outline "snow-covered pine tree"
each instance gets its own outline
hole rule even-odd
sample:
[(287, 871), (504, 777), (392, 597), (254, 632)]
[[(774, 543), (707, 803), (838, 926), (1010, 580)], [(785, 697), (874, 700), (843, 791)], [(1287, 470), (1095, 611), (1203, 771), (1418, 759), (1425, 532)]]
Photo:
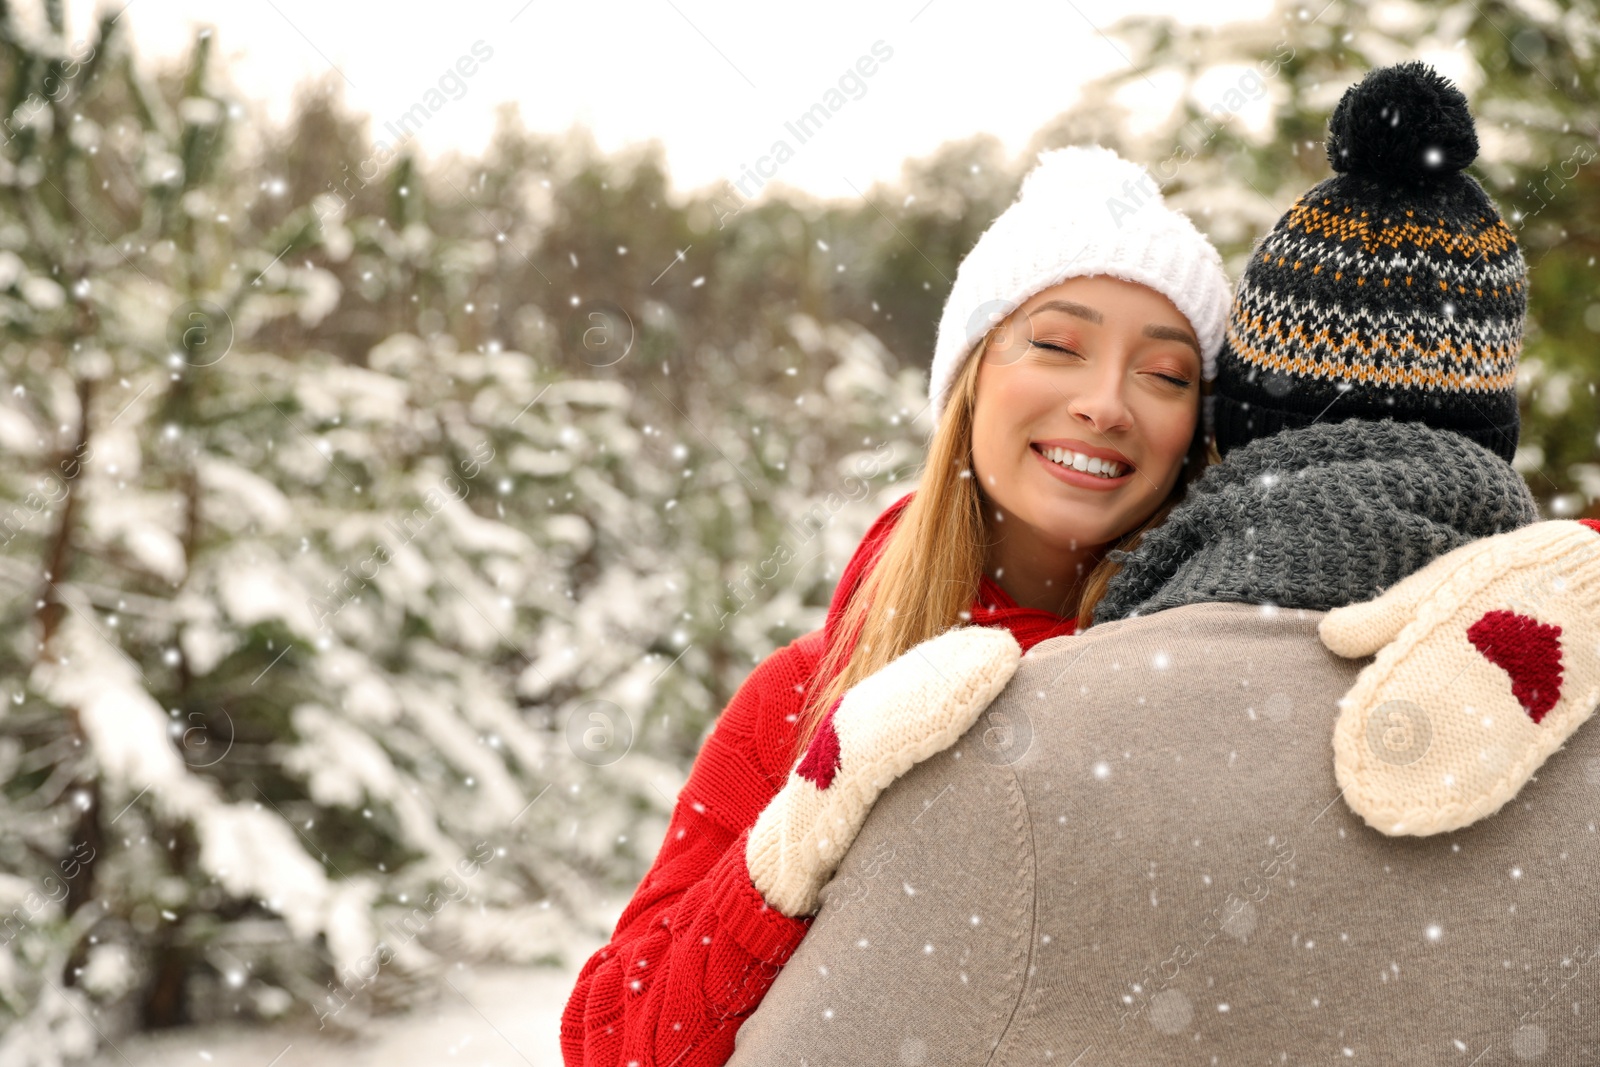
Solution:
[[(560, 959), (573, 926), (603, 934), (594, 888), (627, 889), (652, 856), (688, 757), (745, 670), (779, 643), (814, 626), (853, 537), (904, 483), (912, 418), (924, 407), (920, 372), (900, 370), (867, 331), (777, 311), (760, 339), (806, 370), (788, 393), (752, 393), (730, 418), (723, 397), (604, 376), (559, 372), (561, 336), (532, 331), (536, 358), (489, 338), (464, 350), (439, 325), (492, 286), (501, 258), (538, 243), (536, 229), (504, 241), (476, 212), (457, 218), (439, 207), (472, 178), (392, 159), (367, 195), (269, 171), (235, 144), (249, 112), (219, 88), (207, 32), (178, 76), (148, 81), (108, 19), (75, 58), (57, 23), (40, 35), (0, 21), (11, 76), (43, 101), (3, 149), (0, 438), (15, 461), (3, 471), (6, 695), (0, 713), (1, 1063), (58, 1064), (134, 1027), (294, 1011), (342, 1027), (416, 992), (442, 952), (527, 960)], [(384, 309), (392, 332), (354, 351), (337, 339), (370, 333), (371, 308)], [(659, 343), (667, 316), (643, 307), (638, 318)]]
[[(534, 957), (559, 947), (548, 902), (579, 846), (531, 832), (550, 817), (530, 804), (550, 785), (549, 742), (524, 722), (512, 693), (531, 616), (556, 565), (549, 541), (512, 525), (499, 503), (531, 477), (515, 472), (586, 424), (524, 354), (397, 334), (355, 363), (330, 350), (273, 352), (285, 324), (313, 328), (339, 305), (342, 287), (330, 265), (391, 252), (381, 216), (352, 228), (326, 196), (290, 208), (269, 229), (251, 229), (252, 207), (275, 191), (230, 152), (230, 122), (243, 113), (214, 89), (207, 32), (177, 82), (147, 83), (109, 18), (77, 56), (55, 23), (37, 37), (0, 12), (10, 75), (37, 100), (4, 153), (5, 388), (0, 428), (14, 462), (4, 471), (7, 699), (0, 727), (6, 933), (0, 977), (1, 1061), (44, 1064), (90, 1049), (99, 1035), (225, 1014), (280, 1015), (295, 1003), (342, 1026), (431, 962), (425, 947), (492, 903), (533, 935), (498, 947)], [(446, 265), (470, 242), (440, 240), (432, 256)]]

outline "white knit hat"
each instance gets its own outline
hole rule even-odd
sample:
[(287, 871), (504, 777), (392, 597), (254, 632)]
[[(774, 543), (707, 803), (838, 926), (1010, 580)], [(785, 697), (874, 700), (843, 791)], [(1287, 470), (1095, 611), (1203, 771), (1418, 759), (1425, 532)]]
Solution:
[(1107, 275), (1147, 286), (1165, 295), (1189, 321), (1201, 346), (1205, 381), (1215, 377), (1217, 355), (1222, 343), (1232, 293), (1217, 250), (1185, 215), (1166, 206), (1159, 188), (1144, 169), (1104, 147), (1068, 147), (1039, 153), (1037, 166), (1025, 177), (1017, 200), (994, 221), (961, 263), (940, 320), (928, 386), (936, 425), (950, 389), (971, 349), (993, 327), (1036, 293), (1074, 276)]

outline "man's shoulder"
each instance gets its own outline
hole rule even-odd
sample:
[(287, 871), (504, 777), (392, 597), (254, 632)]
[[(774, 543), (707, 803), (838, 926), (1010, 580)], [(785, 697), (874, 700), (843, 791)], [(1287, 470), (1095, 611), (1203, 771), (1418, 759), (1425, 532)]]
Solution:
[(1305, 635), (1315, 638), (1316, 629), (1326, 612), (1268, 604), (1219, 601), (1186, 605), (1149, 614), (1101, 624), (1082, 632), (1081, 636), (1141, 635), (1169, 630), (1217, 630), (1244, 634)]
[(1316, 630), (1326, 612), (1272, 605), (1232, 602), (1209, 602), (1173, 608), (1146, 615), (1097, 624), (1076, 634), (1049, 639), (1033, 647), (1024, 657), (1022, 666), (1037, 670), (1051, 662), (1061, 666), (1092, 651), (1125, 647), (1130, 649), (1160, 645), (1163, 649), (1194, 645), (1211, 647), (1230, 642), (1260, 641), (1322, 647)]
[[(980, 730), (986, 720), (1000, 723), (1015, 736), (1013, 765), (1029, 790), (1037, 776), (1053, 777), (1066, 755), (1131, 751), (1137, 738), (1157, 747), (1177, 750), (1215, 736), (1222, 723), (1281, 717), (1284, 708), (1300, 708), (1290, 732), (1306, 731), (1307, 743), (1331, 726), (1339, 698), (1348, 690), (1364, 661), (1342, 659), (1324, 646), (1316, 632), (1324, 612), (1237, 603), (1205, 603), (1095, 626), (1077, 636), (1040, 643), (1025, 657), (1008, 686), (980, 718), (973, 739), (978, 742), (1004, 735)], [(1084, 765), (1091, 770), (1099, 755)]]

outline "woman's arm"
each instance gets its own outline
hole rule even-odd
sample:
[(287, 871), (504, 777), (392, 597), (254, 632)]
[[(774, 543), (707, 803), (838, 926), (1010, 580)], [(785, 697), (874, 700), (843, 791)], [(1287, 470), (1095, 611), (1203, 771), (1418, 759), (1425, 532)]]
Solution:
[(810, 670), (798, 668), (789, 647), (752, 672), (706, 744), (678, 803), (667, 844), (621, 920), (611, 943), (585, 966), (563, 1022), (563, 1048), (569, 1067), (634, 1064), (667, 1067), (719, 1067), (731, 1056), (736, 1028), (757, 1006), (808, 929), (820, 893), (882, 790), (916, 763), (948, 747), (966, 731), (1016, 670), (1022, 652), (1013, 634), (999, 628), (953, 627), (914, 647), (855, 685), (831, 708), (800, 762), (783, 773)]
[(744, 861), (749, 828), (783, 782), (799, 708), (814, 671), (820, 635), (812, 633), (775, 652), (753, 670), (735, 694), (707, 740), (680, 795), (659, 854), (621, 916), (611, 940), (584, 964), (563, 1016), (560, 1036), (566, 1067), (620, 1067), (632, 1063), (670, 1067), (720, 1067), (732, 1054), (734, 1032), (760, 1001), (809, 927), (809, 918), (790, 918), (769, 907), (752, 883)]

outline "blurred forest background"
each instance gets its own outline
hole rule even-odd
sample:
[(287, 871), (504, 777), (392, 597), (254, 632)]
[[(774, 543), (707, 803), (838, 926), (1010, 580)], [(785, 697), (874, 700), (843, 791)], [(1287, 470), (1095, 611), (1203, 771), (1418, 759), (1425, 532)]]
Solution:
[[(672, 189), (659, 145), (602, 155), (583, 133), (531, 134), (508, 105), (482, 158), (378, 159), (367, 117), (347, 112), (327, 85), (304, 89), (288, 125), (268, 128), (231, 95), (202, 32), (182, 70), (151, 70), (109, 15), (87, 42), (65, 39), (59, 3), (44, 2), (48, 34), (27, 30), (0, 4), (0, 84), (9, 114), (0, 155), (0, 585), (0, 1065), (66, 1064), (132, 1032), (233, 1018), (349, 1029), (435, 994), (445, 966), (459, 959), (572, 968), (648, 865), (704, 732), (757, 660), (820, 623), (835, 578), (872, 516), (912, 485), (929, 426), (924, 384), (937, 317), (961, 256), (1010, 199), (1038, 149), (1098, 141), (1148, 165), (1225, 252), (1231, 274), (1296, 195), (1328, 174), (1322, 141), (1333, 102), (1368, 68), (1460, 44), (1484, 150), (1473, 170), (1499, 203), (1531, 266), (1520, 468), (1549, 516), (1600, 515), (1600, 177), (1600, 22), (1593, 3), (1286, 3), (1269, 19), (1219, 30), (1137, 18), (1111, 29), (1131, 58), (1012, 158), (992, 137), (952, 142), (855, 200), (822, 202), (773, 186), (752, 202), (731, 188)], [(1159, 114), (1126, 103), (1139, 82), (1165, 93)], [(1264, 98), (1271, 122), (1254, 130), (1237, 117)]]

